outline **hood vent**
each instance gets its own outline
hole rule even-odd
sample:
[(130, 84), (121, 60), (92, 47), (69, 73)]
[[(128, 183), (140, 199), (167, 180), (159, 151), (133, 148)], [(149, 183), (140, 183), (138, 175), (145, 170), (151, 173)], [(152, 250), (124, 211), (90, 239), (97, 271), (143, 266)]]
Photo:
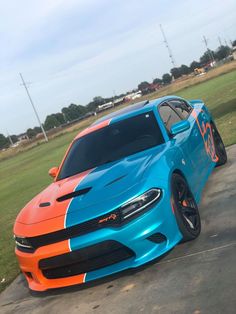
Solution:
[(111, 185), (116, 182), (120, 180), (125, 177), (126, 177), (126, 173), (125, 175), (119, 177), (106, 184), (105, 186), (107, 186)]
[(39, 206), (40, 207), (47, 207), (51, 205), (51, 203), (49, 202), (42, 202), (44, 203), (40, 203)]
[(58, 198), (57, 199), (58, 202), (62, 202), (69, 199), (82, 195), (86, 194), (87, 193), (91, 190), (91, 187), (87, 187), (89, 188), (85, 188), (77, 191), (72, 192), (68, 194), (66, 194)]

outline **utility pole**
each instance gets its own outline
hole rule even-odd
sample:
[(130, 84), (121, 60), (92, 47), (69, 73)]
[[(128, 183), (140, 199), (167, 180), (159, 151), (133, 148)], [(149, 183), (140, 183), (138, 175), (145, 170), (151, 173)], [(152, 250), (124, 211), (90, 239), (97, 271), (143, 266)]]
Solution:
[(14, 145), (10, 135), (8, 132), (9, 131), (5, 131), (7, 132), (7, 135), (9, 139), (11, 146), (13, 146)]
[(175, 61), (171, 50), (166, 37), (163, 29), (161, 24), (159, 25), (160, 27), (161, 33), (162, 33), (165, 45), (168, 51), (171, 62), (174, 68), (175, 67), (176, 67)]
[(204, 35), (203, 38), (203, 42), (204, 42), (208, 52), (211, 62), (214, 62), (214, 60), (215, 62), (214, 57), (211, 50), (208, 48), (208, 41)]
[(222, 45), (222, 42), (220, 36), (218, 36), (218, 40), (221, 48)]
[(48, 142), (48, 138), (41, 122), (38, 114), (32, 99), (30, 95), (29, 91), (25, 82), (21, 73), (18, 74), (20, 75), (23, 85), (24, 86), (30, 102), (32, 106), (37, 119), (39, 124), (41, 128), (46, 142)]

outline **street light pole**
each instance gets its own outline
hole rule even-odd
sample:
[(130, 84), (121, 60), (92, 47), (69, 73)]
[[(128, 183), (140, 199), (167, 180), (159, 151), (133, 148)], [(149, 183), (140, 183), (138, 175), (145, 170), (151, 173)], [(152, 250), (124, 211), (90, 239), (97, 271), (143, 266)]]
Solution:
[(30, 102), (32, 106), (37, 119), (39, 124), (41, 128), (46, 142), (48, 142), (48, 138), (41, 122), (38, 114), (32, 99), (30, 95), (29, 91), (23, 77), (21, 73), (19, 73), (22, 81), (23, 85), (24, 86)]

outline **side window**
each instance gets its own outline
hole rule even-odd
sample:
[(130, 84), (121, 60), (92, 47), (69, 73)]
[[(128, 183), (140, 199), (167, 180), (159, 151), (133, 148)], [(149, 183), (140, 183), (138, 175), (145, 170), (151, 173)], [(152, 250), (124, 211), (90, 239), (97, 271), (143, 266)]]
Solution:
[(183, 116), (183, 119), (187, 119), (192, 109), (187, 103), (181, 100), (172, 100), (168, 102), (175, 108), (175, 109), (182, 118)]
[(175, 123), (181, 121), (181, 119), (173, 109), (167, 104), (164, 104), (160, 106), (159, 111), (161, 117), (168, 131), (170, 132), (171, 126)]

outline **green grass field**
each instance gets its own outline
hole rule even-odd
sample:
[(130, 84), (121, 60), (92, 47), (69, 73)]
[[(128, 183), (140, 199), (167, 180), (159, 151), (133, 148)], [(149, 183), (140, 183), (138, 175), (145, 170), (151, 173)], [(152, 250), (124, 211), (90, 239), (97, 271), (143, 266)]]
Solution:
[[(25, 204), (42, 189), (52, 181), (47, 174), (49, 168), (55, 165), (58, 165), (69, 143), (78, 131), (74, 131), (57, 137), (46, 144), (42, 144), (3, 161), (0, 161), (0, 254), (0, 291), (4, 289), (16, 276), (20, 272), (14, 254), (14, 243), (12, 233), (12, 228), (16, 215)], [(186, 88), (176, 93), (178, 95), (188, 99), (203, 99), (210, 109), (216, 119), (217, 125), (227, 146), (236, 142), (236, 70), (192, 87)]]
[(210, 110), (212, 114), (215, 119), (217, 126), (223, 138), (225, 145), (230, 145), (236, 143), (236, 70), (227, 74), (219, 76), (215, 78), (205, 82), (183, 90), (176, 92), (176, 95), (180, 96), (187, 99), (203, 99), (206, 104)]

